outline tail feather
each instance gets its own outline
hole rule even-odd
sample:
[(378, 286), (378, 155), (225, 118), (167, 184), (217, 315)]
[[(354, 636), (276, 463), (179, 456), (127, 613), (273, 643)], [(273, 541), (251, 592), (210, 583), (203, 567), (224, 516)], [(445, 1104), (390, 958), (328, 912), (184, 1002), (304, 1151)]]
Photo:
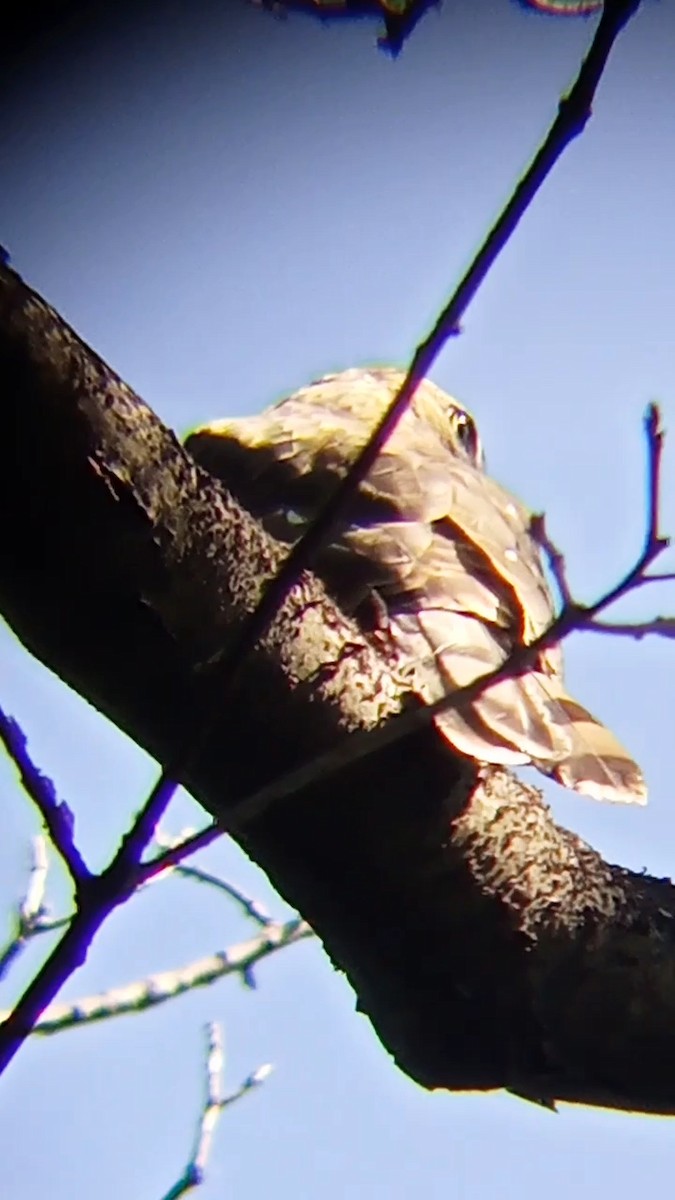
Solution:
[[(561, 691), (553, 700), (567, 718), (571, 739), (571, 746), (568, 756), (553, 764), (537, 760), (534, 765), (563, 785), (598, 800), (622, 803), (647, 804), (647, 790), (643, 775), (635, 762), (612, 732), (577, 702)], [(546, 679), (546, 689), (549, 693), (555, 690), (559, 682)]]
[[(564, 786), (598, 800), (640, 804), (646, 803), (646, 785), (637, 765), (612, 732), (565, 692), (560, 675), (537, 670), (500, 681), (457, 709), (450, 707), (435, 718), (436, 727), (459, 752), (484, 762), (511, 765), (529, 763)], [(504, 651), (496, 639), (494, 629), (471, 615), (429, 608), (396, 614), (390, 621), (394, 641), (402, 648), (404, 660), (416, 666), (416, 691), (429, 703), (469, 683), (503, 661)]]

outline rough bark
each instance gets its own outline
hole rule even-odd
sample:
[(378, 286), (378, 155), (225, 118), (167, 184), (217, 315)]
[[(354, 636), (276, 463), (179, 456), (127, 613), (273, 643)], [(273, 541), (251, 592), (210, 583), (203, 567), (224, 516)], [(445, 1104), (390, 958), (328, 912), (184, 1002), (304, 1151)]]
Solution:
[[(237, 838), (281, 892), (316, 929), (334, 965), (346, 973), (379, 1038), (403, 1071), (428, 1088), (485, 1089), (504, 1087), (546, 1103), (556, 1099), (670, 1113), (675, 1110), (675, 933), (675, 893), (670, 884), (609, 865), (575, 835), (556, 826), (539, 794), (502, 771), (469, 778), (431, 727), (392, 744), (265, 810)], [(193, 721), (205, 679), (203, 665), (235, 632), (283, 553), (225, 491), (196, 467), (167, 428), (14, 272), (0, 266), (0, 386), (3, 404), (4, 453), (0, 484), (0, 610), (27, 648), (161, 762), (170, 759)], [(185, 782), (204, 808), (227, 822), (228, 805), (359, 729), (370, 730), (413, 700), (313, 577), (305, 574), (252, 658), (234, 697), (223, 701), (218, 726)]]

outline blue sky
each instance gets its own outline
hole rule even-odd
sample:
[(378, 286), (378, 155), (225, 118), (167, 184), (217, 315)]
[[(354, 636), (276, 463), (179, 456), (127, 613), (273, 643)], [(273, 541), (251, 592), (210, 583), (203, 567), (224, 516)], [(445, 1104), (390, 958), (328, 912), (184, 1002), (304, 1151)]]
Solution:
[[(0, 237), (22, 274), (168, 423), (181, 431), (212, 416), (253, 411), (325, 371), (372, 362), (406, 363), (537, 145), (591, 35), (593, 23), (529, 16), (507, 0), (450, 1), (424, 19), (397, 63), (376, 52), (371, 25), (323, 26), (297, 15), (279, 21), (243, 3), (192, 8), (174, 3), (132, 25), (111, 12), (106, 29), (56, 43), (7, 84), (1, 143)], [(216, 1018), (225, 1024), (230, 1085), (267, 1060), (278, 1068), (264, 1087), (225, 1114), (201, 1196), (402, 1198), (517, 1194), (523, 1200), (610, 1193), (619, 1200), (669, 1184), (675, 1170), (672, 1130), (664, 1120), (565, 1107), (557, 1118), (508, 1096), (427, 1094), (396, 1071), (317, 943), (304, 943), (261, 965), (254, 994), (232, 980), (148, 1013), (28, 1044), (0, 1084), (0, 1158), (12, 1200), (161, 1196), (180, 1171), (190, 1146), (202, 1088), (203, 1024)], [(662, 401), (667, 426), (675, 414), (673, 160), (675, 17), (667, 4), (648, 3), (618, 41), (585, 135), (570, 148), (466, 315), (463, 336), (444, 351), (432, 376), (475, 411), (495, 476), (548, 516), (550, 533), (566, 552), (571, 579), (579, 597), (589, 600), (619, 578), (640, 546), (644, 510), (643, 408), (651, 398)], [(664, 642), (632, 643), (583, 634), (567, 643), (569, 689), (618, 732), (646, 769), (651, 805), (642, 811), (598, 805), (547, 786), (556, 817), (615, 861), (665, 877), (671, 868), (674, 827), (669, 756), (675, 695), (675, 646)], [(154, 763), (1, 632), (2, 704), (24, 724), (34, 756), (75, 811), (80, 843), (94, 864), (102, 864), (155, 775)], [(66, 996), (75, 997), (177, 965), (248, 936), (240, 916), (204, 889), (172, 881), (139, 897), (112, 917)], [(23, 887), (35, 817), (1, 761), (0, 904), (6, 914)], [(204, 860), (283, 914), (286, 910), (257, 870), (224, 838)], [(636, 618), (675, 609), (675, 590), (654, 589), (623, 604), (622, 614)], [(675, 534), (674, 434), (665, 456), (664, 527)], [(7, 1004), (38, 962), (43, 946), (30, 952), (0, 994)], [(183, 797), (167, 822), (174, 831), (198, 817)], [(67, 892), (55, 869), (50, 896), (62, 905)]]

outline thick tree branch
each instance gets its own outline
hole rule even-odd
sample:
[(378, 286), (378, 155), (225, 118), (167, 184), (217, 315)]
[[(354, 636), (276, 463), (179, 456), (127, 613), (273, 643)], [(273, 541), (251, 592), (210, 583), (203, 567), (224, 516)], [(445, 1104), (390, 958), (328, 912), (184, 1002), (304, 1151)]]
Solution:
[[(675, 1050), (675, 893), (669, 884), (609, 866), (575, 836), (556, 827), (538, 794), (498, 770), (472, 781), (432, 729), (423, 729), (268, 809), (238, 840), (318, 933), (334, 963), (347, 973), (363, 1010), (402, 1070), (429, 1088), (509, 1088), (532, 1098), (569, 1100), (663, 1112), (675, 1112), (675, 1087), (669, 1065)], [(6, 443), (0, 486), (3, 550), (0, 560), (0, 606), (26, 646), (159, 760), (168, 761), (190, 725), (202, 682), (199, 668), (236, 630), (282, 553), (215, 481), (198, 470), (166, 428), (10, 270), (0, 269), (0, 360)], [(335, 744), (349, 731), (371, 729), (413, 701), (311, 578), (304, 575), (250, 664), (186, 783), (205, 808), (227, 821), (228, 805)]]

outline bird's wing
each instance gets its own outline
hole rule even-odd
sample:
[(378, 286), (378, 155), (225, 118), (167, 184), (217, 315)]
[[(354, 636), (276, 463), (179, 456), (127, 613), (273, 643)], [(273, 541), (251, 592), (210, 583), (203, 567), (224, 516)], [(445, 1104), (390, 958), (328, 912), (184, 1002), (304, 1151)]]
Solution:
[[(488, 475), (450, 452), (432, 428), (408, 409), (346, 508), (342, 525), (316, 560), (316, 568), (345, 607), (355, 608), (366, 592), (374, 590), (386, 607), (389, 639), (398, 665), (410, 673), (415, 692), (430, 703), (500, 666), (515, 646), (532, 642), (551, 622), (555, 611), (526, 509)], [(512, 764), (530, 762), (565, 785), (602, 799), (642, 802), (646, 790), (638, 768), (611, 733), (565, 693), (560, 652), (555, 647), (543, 653), (530, 671), (490, 686), (474, 700), (438, 714), (436, 725), (459, 752), (481, 761)], [(301, 392), (259, 416), (215, 423), (190, 437), (188, 447), (200, 463), (225, 480), (276, 535), (295, 541), (363, 446), (378, 414), (341, 403), (308, 403)]]

